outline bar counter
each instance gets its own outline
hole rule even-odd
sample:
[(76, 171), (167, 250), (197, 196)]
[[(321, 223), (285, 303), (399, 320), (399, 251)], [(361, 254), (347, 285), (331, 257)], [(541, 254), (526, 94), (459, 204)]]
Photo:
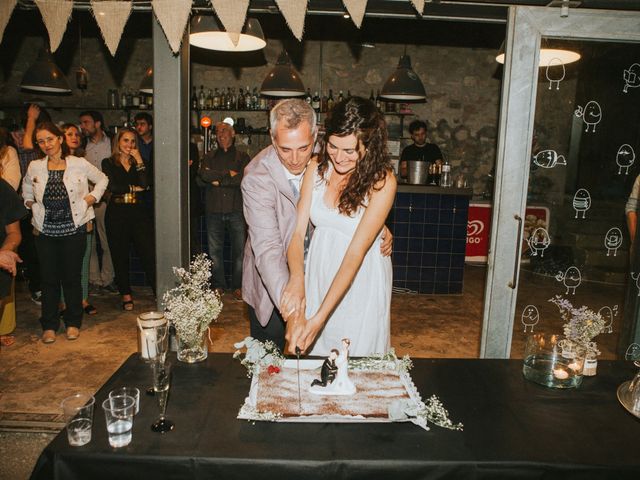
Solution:
[(139, 415), (135, 416), (132, 444), (116, 450), (109, 447), (101, 403), (113, 388), (126, 385), (146, 389), (151, 379), (150, 367), (133, 354), (96, 394), (92, 442), (82, 447), (69, 447), (64, 430), (42, 451), (31, 480), (193, 479), (274, 479), (335, 480), (352, 478), (367, 479), (511, 479), (516, 478), (637, 480), (640, 476), (638, 441), (640, 422), (617, 402), (616, 387), (633, 377), (636, 370), (630, 362), (599, 361), (597, 377), (585, 378), (580, 389), (552, 390), (524, 380), (521, 360), (433, 359), (413, 359), (412, 379), (424, 399), (435, 393), (449, 411), (452, 421), (464, 423), (464, 431), (452, 431), (433, 426), (428, 432), (410, 423), (288, 423), (250, 422), (235, 419), (251, 384), (242, 365), (228, 354), (212, 354), (204, 363), (188, 365), (175, 361), (167, 415), (175, 424), (175, 430), (166, 434), (153, 433), (150, 428), (158, 411), (153, 397), (142, 395)]

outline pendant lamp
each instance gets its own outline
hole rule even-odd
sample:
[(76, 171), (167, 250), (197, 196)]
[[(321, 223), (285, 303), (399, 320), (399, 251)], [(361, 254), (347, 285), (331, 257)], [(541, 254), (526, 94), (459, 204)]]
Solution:
[(259, 50), (265, 47), (266, 43), (262, 29), (258, 20), (254, 18), (247, 19), (244, 29), (240, 34), (238, 44), (234, 45), (228, 33), (223, 29), (218, 21), (212, 16), (195, 16), (191, 22), (190, 39), (190, 44), (200, 48), (212, 50), (234, 52), (242, 52)]
[(403, 101), (412, 101), (425, 100), (426, 96), (425, 89), (422, 82), (416, 73), (412, 70), (410, 57), (407, 55), (402, 55), (396, 69), (385, 83), (379, 95), (384, 99)]
[[(541, 48), (538, 67), (542, 67), (562, 65), (568, 64), (577, 61), (581, 58), (580, 54), (571, 50), (556, 48)], [(496, 61), (501, 64), (504, 64), (505, 58), (505, 53), (504, 42), (503, 42), (496, 57)]]
[(140, 84), (139, 91), (146, 94), (153, 94), (153, 67), (149, 67), (146, 71), (144, 76)]
[(43, 48), (37, 60), (26, 72), (20, 85), (21, 89), (36, 91), (44, 93), (72, 93), (65, 76), (55, 63), (49, 49)]
[(260, 91), (261, 95), (281, 97), (293, 97), (306, 95), (305, 89), (299, 74), (294, 68), (291, 63), (287, 53), (284, 49), (279, 56), (275, 66), (267, 75), (263, 81)]

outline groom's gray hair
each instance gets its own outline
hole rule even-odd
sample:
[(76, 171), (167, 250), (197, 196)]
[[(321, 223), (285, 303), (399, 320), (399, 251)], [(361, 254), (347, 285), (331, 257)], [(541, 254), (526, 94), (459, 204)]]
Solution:
[(283, 121), (286, 122), (286, 129), (295, 129), (304, 121), (308, 122), (312, 129), (312, 133), (315, 138), (317, 131), (317, 115), (313, 108), (305, 101), (301, 99), (287, 99), (279, 102), (273, 107), (270, 113), (270, 121), (271, 137), (275, 134), (278, 124)]

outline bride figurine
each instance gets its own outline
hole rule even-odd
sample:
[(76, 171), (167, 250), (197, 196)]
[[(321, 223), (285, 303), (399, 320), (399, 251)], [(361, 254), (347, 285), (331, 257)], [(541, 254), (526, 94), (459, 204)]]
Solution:
[(352, 395), (356, 393), (356, 387), (350, 379), (348, 373), (348, 361), (350, 340), (345, 337), (342, 341), (342, 348), (335, 360), (335, 364), (337, 368), (337, 373), (334, 380), (330, 384), (325, 387), (317, 384), (310, 387), (309, 392), (322, 395)]

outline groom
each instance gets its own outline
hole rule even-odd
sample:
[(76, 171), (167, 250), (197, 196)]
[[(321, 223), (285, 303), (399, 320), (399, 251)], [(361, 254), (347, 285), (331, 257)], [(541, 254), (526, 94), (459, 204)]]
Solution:
[[(270, 112), (270, 129), (272, 144), (258, 153), (246, 167), (241, 185), (244, 215), (248, 228), (248, 236), (244, 254), (242, 284), (243, 300), (249, 305), (250, 335), (260, 341), (272, 340), (282, 351), (285, 345), (285, 322), (281, 313), (278, 309), (284, 289), (289, 279), (289, 270), (287, 264), (287, 251), (296, 223), (296, 207), (304, 171), (312, 156), (317, 133), (316, 113), (306, 101), (298, 99), (287, 99), (276, 104)], [(382, 254), (386, 256), (391, 254), (392, 237), (385, 228), (384, 241), (381, 247)]]

